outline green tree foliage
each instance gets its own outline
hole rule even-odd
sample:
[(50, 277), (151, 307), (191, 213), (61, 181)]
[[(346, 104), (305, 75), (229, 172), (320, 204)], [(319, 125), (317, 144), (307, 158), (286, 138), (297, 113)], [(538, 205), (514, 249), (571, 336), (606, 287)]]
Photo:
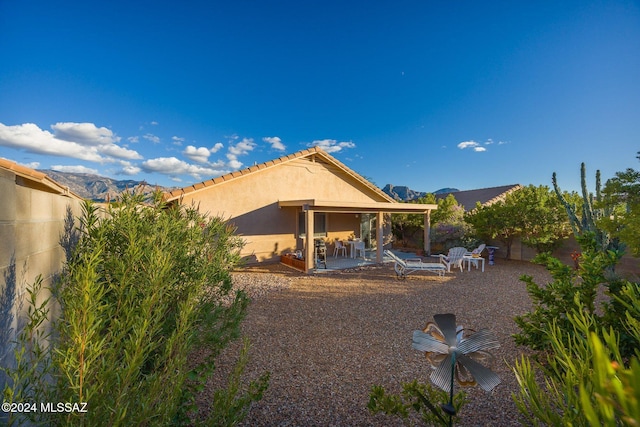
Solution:
[(564, 208), (555, 194), (546, 186), (538, 186), (530, 185), (507, 195), (507, 203), (513, 203), (518, 212), (517, 219), (520, 223), (522, 243), (535, 249), (538, 253), (551, 252), (561, 246), (564, 240), (571, 235), (571, 228)]
[[(628, 246), (634, 256), (640, 256), (640, 172), (630, 168), (623, 172), (617, 172), (615, 177), (607, 181), (603, 190), (603, 199), (599, 207), (611, 211), (613, 215), (599, 219), (598, 226), (603, 228), (612, 235), (618, 238)], [(640, 152), (638, 158), (640, 160)]]
[(500, 201), (488, 206), (483, 206), (477, 203), (476, 208), (472, 211), (466, 214), (465, 221), (473, 226), (476, 234), (484, 241), (497, 240), (503, 244), (506, 248), (505, 259), (509, 259), (511, 255), (511, 248), (514, 240), (522, 232), (522, 225), (519, 216), (520, 213), (517, 206), (510, 201)]
[[(29, 393), (34, 401), (88, 402), (89, 412), (62, 415), (38, 413), (35, 420), (50, 425), (169, 425), (199, 423), (195, 399), (214, 369), (214, 360), (228, 343), (239, 336), (241, 322), (249, 300), (243, 292), (233, 292), (230, 271), (237, 265), (242, 242), (234, 233), (234, 229), (219, 218), (211, 218), (191, 208), (165, 206), (158, 193), (151, 204), (144, 204), (141, 195), (130, 194), (103, 215), (88, 201), (81, 222), (82, 231), (55, 291), (62, 311), (50, 346), (34, 356), (30, 342), (22, 340), (18, 352), (32, 354), (31, 361), (37, 360), (51, 381), (42, 381), (42, 376), (26, 375), (5, 389), (5, 398)], [(215, 402), (217, 419), (235, 419), (252, 400), (259, 399), (267, 386), (268, 374), (252, 383), (246, 394), (234, 389), (222, 406)], [(203, 356), (196, 364), (189, 358), (196, 348)], [(38, 330), (37, 324), (25, 329)], [(40, 321), (41, 314), (30, 320)], [(228, 411), (229, 417), (219, 412)], [(211, 419), (210, 425), (219, 425)]]
[(495, 239), (501, 242), (506, 248), (505, 258), (509, 259), (511, 255), (511, 247), (515, 239), (520, 236), (524, 245), (535, 248), (538, 253), (552, 251), (560, 246), (563, 240), (572, 233), (563, 206), (547, 186), (538, 186), (531, 185), (510, 193), (502, 200), (487, 206), (482, 206), (478, 204), (474, 210), (466, 215), (466, 221), (472, 225), (480, 238), (486, 241)]
[[(462, 213), (454, 196), (450, 194), (445, 198), (437, 200), (434, 194), (429, 193), (425, 196), (408, 203), (436, 204), (439, 208), (431, 212), (430, 221), (430, 226), (433, 227), (440, 223), (452, 223), (461, 222)], [(395, 237), (402, 242), (403, 246), (407, 246), (411, 241), (420, 240), (424, 229), (424, 215), (420, 214), (392, 214), (392, 231)]]

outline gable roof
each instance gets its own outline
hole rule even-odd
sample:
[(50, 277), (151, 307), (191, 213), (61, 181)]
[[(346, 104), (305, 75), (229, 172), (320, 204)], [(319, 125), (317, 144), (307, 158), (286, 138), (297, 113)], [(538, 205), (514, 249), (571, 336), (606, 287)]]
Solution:
[(22, 179), (24, 183), (16, 182), (18, 183), (34, 189), (75, 198), (82, 200), (80, 196), (71, 191), (68, 186), (64, 186), (52, 179), (47, 175), (34, 169), (23, 166), (4, 158), (0, 158), (0, 168), (11, 172)]
[(445, 199), (450, 193), (454, 196), (457, 202), (464, 207), (465, 211), (471, 211), (476, 207), (476, 203), (479, 202), (483, 206), (488, 206), (498, 201), (503, 200), (510, 193), (518, 190), (523, 187), (519, 184), (509, 185), (471, 190), (442, 193), (436, 195), (436, 199)]
[(184, 195), (195, 192), (239, 178), (249, 175), (299, 159), (317, 157), (337, 168), (354, 180), (361, 184), (384, 200), (391, 203), (398, 203), (377, 187), (352, 170), (325, 151), (316, 146), (312, 148), (307, 149), (285, 156), (230, 173), (202, 182), (168, 192), (164, 193), (165, 200), (169, 202), (178, 199)]

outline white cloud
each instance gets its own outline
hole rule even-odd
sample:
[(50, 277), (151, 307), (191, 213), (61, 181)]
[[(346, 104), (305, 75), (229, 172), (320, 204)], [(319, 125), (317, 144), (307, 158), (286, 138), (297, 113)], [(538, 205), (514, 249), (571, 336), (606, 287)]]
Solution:
[(109, 144), (119, 142), (120, 138), (115, 136), (112, 131), (104, 127), (97, 128), (94, 123), (75, 123), (71, 122), (63, 123), (60, 122), (50, 127), (54, 130), (54, 136), (58, 139), (66, 141), (75, 142), (84, 145), (93, 145), (97, 146), (105, 144)]
[(131, 143), (137, 143), (139, 142), (139, 138), (138, 136), (134, 136), (132, 137), (128, 137), (127, 140)]
[(37, 169), (40, 167), (40, 162), (34, 161), (35, 162), (26, 163), (21, 165), (28, 167), (28, 168)]
[(150, 159), (143, 162), (141, 166), (144, 171), (149, 172), (155, 172), (175, 177), (179, 175), (189, 175), (196, 179), (200, 180), (204, 176), (216, 176), (230, 172), (225, 170), (220, 170), (208, 167), (193, 165), (185, 162), (174, 157), (166, 158), (162, 158)]
[(156, 121), (152, 121), (150, 124), (154, 126), (158, 125), (159, 123)]
[(183, 154), (191, 160), (200, 163), (207, 163), (211, 153), (208, 148), (202, 147), (197, 148), (190, 145), (185, 148)]
[(459, 149), (474, 148), (479, 147), (480, 144), (474, 141), (466, 141), (458, 144), (457, 146)]
[(263, 141), (267, 142), (272, 145), (271, 146), (272, 149), (280, 151), (285, 151), (286, 149), (285, 145), (282, 143), (281, 138), (277, 137), (265, 137), (264, 136)]
[(243, 163), (234, 158), (230, 158), (230, 161), (228, 162), (228, 166), (232, 169), (236, 170), (241, 168), (243, 165)]
[(160, 138), (157, 136), (150, 133), (148, 133), (144, 135), (143, 138), (155, 144), (160, 143)]
[(57, 165), (53, 165), (50, 169), (61, 172), (76, 173), (80, 173), (91, 174), (98, 175), (98, 170), (90, 168), (80, 165), (71, 166)]
[(135, 165), (132, 165), (130, 162), (126, 161), (121, 161), (119, 162), (122, 168), (118, 171), (117, 170), (116, 174), (121, 175), (136, 175), (141, 172), (141, 168)]
[(337, 140), (329, 139), (322, 140), (316, 140), (306, 145), (309, 147), (317, 146), (329, 153), (339, 152), (346, 148), (353, 148), (357, 145), (351, 141), (345, 142), (337, 142)]
[(472, 149), (476, 152), (482, 152), (486, 151), (486, 148), (482, 147), (475, 147)]
[(185, 138), (180, 137), (176, 136), (172, 136), (172, 140), (174, 145), (178, 146), (182, 146), (182, 144), (185, 140)]
[(218, 142), (209, 150), (212, 153), (216, 153), (225, 146), (222, 143)]
[(242, 140), (234, 145), (230, 145), (228, 150), (230, 154), (237, 156), (243, 155), (247, 155), (249, 152), (253, 151), (256, 145), (252, 138), (243, 138)]
[(105, 128), (99, 128), (91, 123), (58, 123), (52, 126), (55, 132), (54, 134), (48, 131), (42, 130), (36, 125), (32, 123), (10, 126), (0, 123), (0, 145), (36, 154), (53, 155), (63, 157), (70, 157), (83, 160), (101, 163), (114, 161), (114, 158), (129, 159), (139, 159), (143, 158), (135, 151), (124, 148), (115, 143), (120, 141), (111, 131)]

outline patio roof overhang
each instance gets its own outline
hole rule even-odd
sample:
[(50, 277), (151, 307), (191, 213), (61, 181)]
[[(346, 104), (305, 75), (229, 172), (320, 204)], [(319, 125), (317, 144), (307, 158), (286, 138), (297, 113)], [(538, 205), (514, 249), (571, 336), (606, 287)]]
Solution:
[[(429, 236), (430, 231), (429, 220), (431, 211), (437, 209), (437, 204), (422, 204), (390, 202), (366, 202), (334, 201), (315, 199), (301, 199), (297, 200), (282, 200), (278, 201), (279, 208), (287, 208), (289, 207), (298, 208), (305, 212), (305, 228), (309, 230), (313, 229), (313, 217), (312, 212), (339, 213), (376, 213), (378, 220), (376, 233), (377, 249), (376, 258), (377, 262), (382, 262), (383, 254), (383, 228), (382, 230), (383, 216), (386, 213), (397, 213), (420, 214), (424, 215), (425, 234), (424, 238), (426, 251), (430, 253)], [(304, 254), (307, 272), (311, 272), (314, 264), (314, 247), (313, 243), (306, 240)]]
[(333, 201), (314, 199), (302, 199), (298, 200), (284, 200), (278, 201), (279, 208), (286, 207), (298, 207), (304, 210), (311, 210), (320, 212), (353, 213), (377, 212), (388, 213), (406, 213), (423, 214), (438, 208), (436, 204), (420, 204), (408, 203), (386, 202), (361, 202)]

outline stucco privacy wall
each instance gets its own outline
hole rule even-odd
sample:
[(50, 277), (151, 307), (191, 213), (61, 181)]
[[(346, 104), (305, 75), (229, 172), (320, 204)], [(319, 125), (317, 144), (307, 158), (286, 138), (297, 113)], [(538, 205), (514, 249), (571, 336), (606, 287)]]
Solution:
[[(277, 205), (279, 200), (307, 199), (312, 194), (314, 198), (339, 202), (384, 202), (384, 198), (366, 186), (357, 182), (341, 169), (325, 161), (320, 157), (309, 156), (299, 158), (267, 168), (259, 170), (185, 194), (181, 202), (186, 205), (193, 203), (199, 206), (201, 211), (227, 219), (236, 225), (247, 243), (242, 254), (258, 261), (273, 259), (285, 251), (295, 249), (298, 245), (296, 232), (298, 209), (291, 207), (281, 208)], [(359, 220), (355, 215), (335, 214), (328, 217), (329, 238), (340, 228), (353, 231), (359, 226)]]
[[(63, 265), (65, 254), (59, 242), (64, 230), (65, 219), (68, 205), (76, 218), (81, 214), (82, 199), (73, 195), (59, 193), (64, 191), (60, 186), (60, 192), (50, 187), (51, 181), (41, 180), (44, 175), (32, 170), (21, 168), (24, 173), (33, 173), (33, 180), (23, 174), (14, 172), (0, 165), (0, 364), (7, 366), (13, 359), (13, 343), (17, 332), (23, 325), (27, 307), (26, 285), (32, 285), (39, 274), (43, 277), (43, 286), (49, 286)], [(0, 387), (4, 382), (0, 372)], [(45, 298), (49, 295), (41, 295), (41, 299)], [(53, 306), (52, 316), (56, 314)], [(15, 277), (10, 273), (15, 270)]]

